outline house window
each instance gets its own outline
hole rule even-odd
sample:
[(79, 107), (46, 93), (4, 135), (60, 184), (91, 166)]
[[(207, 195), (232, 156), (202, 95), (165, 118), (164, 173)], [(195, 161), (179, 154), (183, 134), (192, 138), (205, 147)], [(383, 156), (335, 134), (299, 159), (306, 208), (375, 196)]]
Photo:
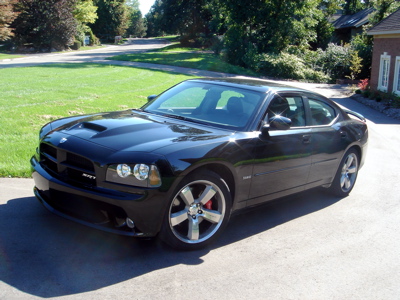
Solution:
[(390, 63), (390, 57), (385, 51), (383, 55), (381, 55), (380, 65), (378, 89), (382, 91), (387, 92), (388, 90), (389, 79)]
[(399, 96), (400, 96), (400, 56), (397, 56), (396, 59), (395, 66), (394, 83), (393, 88), (393, 92)]

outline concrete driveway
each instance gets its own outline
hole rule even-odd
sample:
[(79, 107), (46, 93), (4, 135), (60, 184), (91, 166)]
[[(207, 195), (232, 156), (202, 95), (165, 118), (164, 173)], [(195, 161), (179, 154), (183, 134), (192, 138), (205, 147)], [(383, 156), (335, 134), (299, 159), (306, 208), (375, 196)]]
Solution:
[(319, 91), (344, 106), (364, 114), (368, 119), (370, 139), (366, 164), (359, 174), (356, 185), (350, 196), (343, 199), (337, 199), (317, 190), (302, 193), (234, 217), (220, 240), (208, 249), (192, 252), (179, 252), (172, 250), (155, 240), (141, 241), (100, 232), (63, 219), (46, 211), (32, 195), (32, 179), (0, 179), (0, 299), (25, 299), (46, 298), (83, 299), (312, 299), (400, 299), (400, 212), (399, 195), (400, 137), (400, 121), (389, 118), (342, 95), (340, 86), (299, 84), (303, 87)]

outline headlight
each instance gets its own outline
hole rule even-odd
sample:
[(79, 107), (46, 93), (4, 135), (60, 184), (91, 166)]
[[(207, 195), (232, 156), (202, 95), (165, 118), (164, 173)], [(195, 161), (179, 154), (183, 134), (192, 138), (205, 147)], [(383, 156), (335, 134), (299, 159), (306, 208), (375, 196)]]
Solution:
[(148, 165), (144, 164), (136, 164), (134, 168), (134, 172), (133, 173), (135, 177), (139, 180), (145, 180), (148, 178), (149, 174), (150, 167)]
[(110, 165), (107, 170), (106, 179), (107, 181), (117, 183), (128, 185), (144, 187), (159, 187), (161, 184), (161, 178), (157, 166), (153, 165), (139, 164), (132, 165), (128, 164), (120, 164), (116, 165)]
[(131, 173), (131, 169), (129, 165), (124, 164), (121, 164), (117, 165), (117, 173), (119, 177), (124, 178), (128, 177)]

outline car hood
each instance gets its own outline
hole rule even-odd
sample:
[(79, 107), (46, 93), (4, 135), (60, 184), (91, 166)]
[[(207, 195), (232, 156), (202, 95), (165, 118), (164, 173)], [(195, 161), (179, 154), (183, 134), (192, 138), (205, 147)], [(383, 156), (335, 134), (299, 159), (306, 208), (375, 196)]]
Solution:
[(179, 143), (191, 143), (191, 146), (196, 146), (197, 143), (202, 143), (225, 139), (233, 133), (231, 132), (211, 127), (192, 123), (187, 121), (175, 120), (170, 118), (138, 112), (124, 111), (84, 116), (80, 118), (73, 118), (71, 122), (64, 118), (65, 123), (61, 125), (56, 121), (52, 127), (52, 132), (56, 131), (59, 133), (85, 140), (116, 151), (131, 151), (152, 152), (162, 148), (175, 145)]

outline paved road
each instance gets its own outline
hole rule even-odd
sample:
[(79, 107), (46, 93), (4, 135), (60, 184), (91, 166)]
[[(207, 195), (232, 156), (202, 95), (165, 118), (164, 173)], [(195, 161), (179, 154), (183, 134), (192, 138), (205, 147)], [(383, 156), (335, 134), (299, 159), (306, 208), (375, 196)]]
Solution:
[(275, 204), (261, 207), (233, 218), (221, 239), (209, 249), (193, 252), (176, 252), (155, 241), (138, 241), (93, 230), (63, 219), (48, 212), (34, 198), (32, 192), (33, 181), (29, 179), (0, 179), (0, 299), (29, 299), (40, 298), (89, 299), (317, 299), (400, 299), (400, 208), (398, 192), (400, 188), (398, 169), (400, 165), (400, 121), (392, 119), (339, 94), (340, 86), (306, 85), (334, 98), (340, 104), (364, 114), (368, 119), (370, 138), (368, 157), (353, 191), (349, 197), (339, 200), (317, 190), (286, 198)]

